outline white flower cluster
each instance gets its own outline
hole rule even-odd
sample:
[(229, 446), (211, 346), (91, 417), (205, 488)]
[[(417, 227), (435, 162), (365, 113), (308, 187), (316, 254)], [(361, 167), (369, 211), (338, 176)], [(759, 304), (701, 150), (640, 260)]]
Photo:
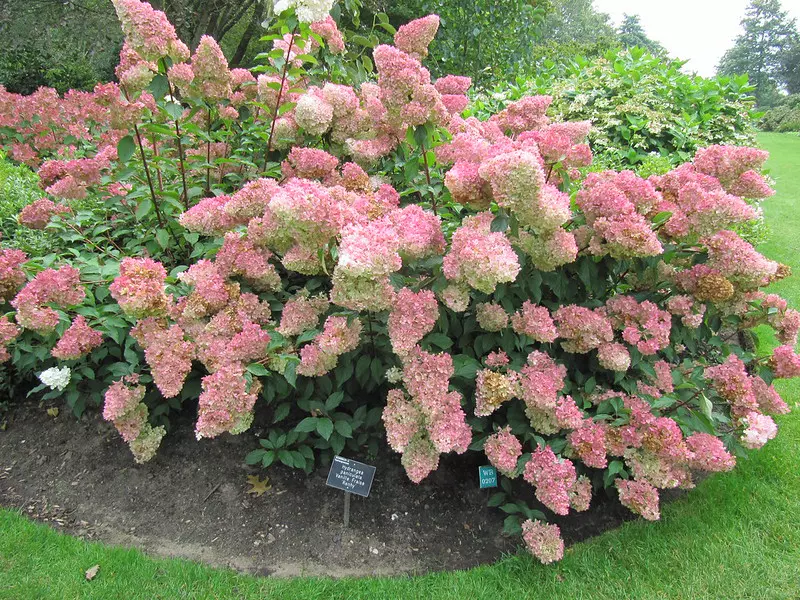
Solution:
[(274, 6), (274, 10), (275, 14), (279, 14), (293, 6), (300, 22), (310, 23), (320, 21), (324, 19), (329, 13), (335, 1), (336, 0), (278, 0)]
[(62, 391), (66, 388), (70, 381), (71, 375), (71, 370), (67, 367), (58, 368), (56, 367), (52, 367), (40, 373), (38, 377), (43, 384), (48, 386), (53, 390), (57, 390)]

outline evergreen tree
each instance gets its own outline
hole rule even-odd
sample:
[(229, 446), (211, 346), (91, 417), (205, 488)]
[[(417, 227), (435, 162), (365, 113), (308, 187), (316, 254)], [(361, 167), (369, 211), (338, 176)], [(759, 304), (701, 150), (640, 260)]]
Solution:
[(759, 106), (772, 106), (779, 98), (778, 87), (784, 83), (786, 51), (798, 40), (795, 20), (789, 18), (787, 12), (782, 10), (780, 0), (752, 0), (741, 22), (744, 31), (736, 39), (733, 47), (724, 54), (718, 66), (718, 74), (730, 75), (747, 73), (756, 89), (755, 94)]
[(660, 43), (648, 37), (645, 32), (640, 22), (640, 17), (637, 15), (632, 15), (624, 14), (623, 21), (619, 27), (618, 34), (621, 45), (626, 48), (639, 47), (646, 49), (655, 55), (660, 54), (665, 54), (666, 50)]

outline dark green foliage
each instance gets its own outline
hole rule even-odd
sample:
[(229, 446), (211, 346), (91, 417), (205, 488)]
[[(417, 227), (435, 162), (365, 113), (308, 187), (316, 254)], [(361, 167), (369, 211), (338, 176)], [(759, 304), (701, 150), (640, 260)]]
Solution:
[(619, 41), (623, 47), (628, 48), (638, 47), (645, 49), (653, 54), (664, 54), (666, 49), (658, 42), (648, 37), (642, 26), (638, 15), (631, 15), (625, 14), (624, 19), (618, 30)]
[(783, 63), (785, 54), (792, 44), (797, 42), (798, 35), (794, 18), (790, 19), (786, 11), (782, 10), (780, 0), (753, 0), (747, 8), (745, 16), (741, 22), (744, 32), (737, 37), (734, 46), (725, 53), (718, 66), (718, 73), (726, 75), (748, 74), (755, 89), (755, 95), (759, 106), (769, 107), (778, 102), (780, 98), (778, 88), (784, 84)]
[(546, 63), (536, 77), (526, 78), (520, 77), (512, 83), (499, 85), (487, 94), (477, 96), (473, 105), (476, 114), (483, 117), (502, 105), (528, 94), (551, 94), (554, 98), (551, 113), (559, 120), (570, 121), (591, 120), (594, 126), (590, 138), (593, 150), (600, 161), (610, 167), (629, 168), (636, 165), (653, 153), (666, 157), (675, 165), (690, 159), (698, 148), (718, 143), (748, 144), (753, 142), (753, 102), (746, 76), (705, 78), (686, 74), (681, 69), (683, 62), (655, 56), (639, 48), (628, 50), (613, 50), (594, 60), (579, 58), (566, 64)]
[(794, 94), (784, 98), (777, 106), (765, 112), (759, 123), (759, 127), (764, 131), (785, 132), (800, 132), (800, 94)]

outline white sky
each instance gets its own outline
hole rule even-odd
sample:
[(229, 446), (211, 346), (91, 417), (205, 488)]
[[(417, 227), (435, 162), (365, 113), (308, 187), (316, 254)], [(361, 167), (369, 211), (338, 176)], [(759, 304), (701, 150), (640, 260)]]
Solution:
[[(740, 24), (749, 0), (593, 0), (597, 9), (610, 15), (615, 26), (620, 24), (624, 13), (640, 15), (640, 21), (647, 35), (666, 47), (671, 56), (689, 60), (683, 70), (695, 71), (704, 76), (714, 75), (716, 65), (723, 54), (732, 45), (735, 38), (742, 30)], [(782, 7), (800, 22), (800, 0), (782, 0)]]

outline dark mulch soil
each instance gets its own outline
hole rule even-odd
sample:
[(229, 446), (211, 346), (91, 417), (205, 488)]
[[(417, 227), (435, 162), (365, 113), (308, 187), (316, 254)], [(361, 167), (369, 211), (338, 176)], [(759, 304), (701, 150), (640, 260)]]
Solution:
[[(350, 456), (378, 466), (370, 498), (353, 497), (350, 528), (342, 528), (343, 492), (325, 486), (327, 468), (318, 468), (311, 476), (280, 466), (267, 470), (273, 488), (259, 498), (247, 495), (247, 475), (266, 473), (244, 463), (244, 456), (258, 444), (252, 432), (196, 442), (190, 422), (179, 423), (164, 441), (155, 459), (144, 465), (136, 465), (125, 443), (99, 414), (89, 411), (79, 422), (64, 410), (55, 418), (46, 414), (46, 406), (19, 402), (8, 416), (7, 429), (0, 432), (0, 506), (14, 507), (71, 535), (112, 544), (137, 547), (153, 555), (182, 557), (263, 575), (328, 575), (335, 576), (408, 573), (461, 569), (495, 561), (518, 548), (521, 540), (502, 536), (503, 512), (486, 506), (488, 491), (478, 489), (477, 462), (459, 456), (445, 456), (439, 469), (418, 486), (407, 480), (397, 455), (385, 450), (374, 460)], [(575, 542), (617, 525), (631, 514), (615, 503), (600, 501), (589, 512), (558, 520), (567, 543)]]

